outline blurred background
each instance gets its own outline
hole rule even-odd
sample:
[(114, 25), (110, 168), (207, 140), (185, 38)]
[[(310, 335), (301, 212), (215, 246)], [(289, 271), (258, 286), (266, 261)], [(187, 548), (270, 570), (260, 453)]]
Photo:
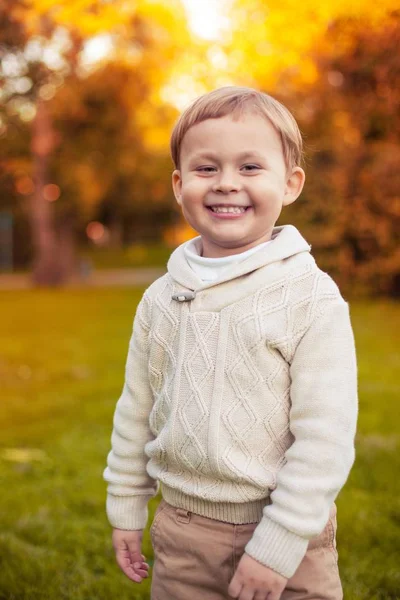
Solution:
[[(350, 305), (359, 362), (360, 416), (355, 467), (338, 499), (340, 565), (346, 599), (400, 599), (400, 485), (394, 475), (400, 466), (397, 406), (398, 397), (400, 298), (400, 12), (397, 1), (291, 0), (2, 0), (0, 7), (0, 477), (0, 600), (149, 598), (149, 580), (138, 586), (124, 579), (114, 563), (109, 527), (104, 514), (105, 486), (101, 476), (109, 448), (113, 411), (123, 384), (125, 359), (136, 305), (145, 287), (163, 271), (172, 249), (195, 234), (183, 221), (172, 196), (169, 134), (179, 114), (197, 95), (223, 85), (249, 85), (274, 95), (294, 113), (305, 139), (307, 183), (299, 200), (284, 210), (277, 224), (293, 223), (310, 243), (319, 266), (334, 278)], [(153, 563), (148, 527), (144, 535), (144, 553)], [(150, 502), (149, 527), (159, 496)]]

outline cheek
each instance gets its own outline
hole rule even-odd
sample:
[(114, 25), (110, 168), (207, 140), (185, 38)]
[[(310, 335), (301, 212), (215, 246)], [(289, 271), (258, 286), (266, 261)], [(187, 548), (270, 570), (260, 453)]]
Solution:
[(188, 204), (182, 204), (182, 213), (185, 220), (194, 230), (200, 233), (199, 228), (201, 229), (201, 223), (204, 222), (196, 210), (193, 210), (193, 204)]
[(185, 196), (196, 196), (200, 195), (208, 189), (207, 179), (189, 179), (183, 184), (182, 189), (182, 194)]
[(284, 197), (284, 189), (276, 182), (269, 181), (268, 183), (264, 182), (264, 184), (255, 186), (252, 189), (249, 193), (255, 205), (266, 210), (272, 209), (276, 203), (280, 203)]

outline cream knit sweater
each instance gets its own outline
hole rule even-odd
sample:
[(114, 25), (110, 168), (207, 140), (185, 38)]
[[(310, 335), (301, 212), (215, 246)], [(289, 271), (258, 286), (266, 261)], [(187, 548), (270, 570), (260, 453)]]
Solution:
[(307, 242), (293, 225), (274, 227), (273, 241), (266, 249), (227, 269), (220, 280), (204, 284), (186, 262), (182, 245), (173, 252), (168, 263), (168, 273), (153, 283), (146, 291), (137, 309), (127, 360), (125, 384), (115, 410), (111, 450), (104, 476), (108, 484), (107, 513), (111, 526), (122, 529), (142, 529), (147, 525), (147, 501), (156, 494), (161, 481), (163, 498), (171, 504), (207, 517), (233, 523), (259, 522), (245, 550), (252, 557), (288, 578), (293, 575), (306, 552), (309, 540), (320, 533), (327, 522), (331, 505), (347, 478), (354, 459), (354, 442), (357, 414), (357, 372), (355, 347), (348, 306), (332, 278), (317, 267)]

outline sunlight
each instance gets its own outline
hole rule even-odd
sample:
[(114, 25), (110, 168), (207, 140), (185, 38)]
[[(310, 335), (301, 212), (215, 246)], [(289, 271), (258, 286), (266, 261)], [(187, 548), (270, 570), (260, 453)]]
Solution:
[(170, 103), (181, 111), (185, 109), (195, 98), (207, 91), (206, 89), (189, 74), (182, 74), (182, 75), (174, 77), (170, 83), (163, 87), (161, 94), (163, 100)]
[(193, 32), (200, 37), (209, 40), (214, 40), (220, 38), (224, 29), (229, 25), (229, 20), (225, 12), (227, 2), (224, 0), (182, 0), (187, 12), (189, 25)]
[(107, 57), (113, 49), (113, 44), (111, 35), (107, 34), (102, 34), (91, 38), (85, 43), (84, 48), (82, 55), (82, 61), (85, 66), (93, 64)]

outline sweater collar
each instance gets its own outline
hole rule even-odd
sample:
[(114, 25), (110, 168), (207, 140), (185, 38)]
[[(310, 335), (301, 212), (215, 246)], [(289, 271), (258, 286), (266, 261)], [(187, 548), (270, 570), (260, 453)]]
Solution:
[[(190, 242), (186, 242), (177, 247), (171, 255), (167, 265), (168, 272), (177, 283), (190, 290), (197, 290), (211, 287), (249, 273), (259, 268), (285, 259), (302, 252), (310, 252), (311, 247), (299, 232), (297, 228), (292, 225), (281, 225), (273, 228), (271, 239), (272, 241), (263, 251), (257, 252), (251, 255), (246, 259), (227, 268), (222, 277), (216, 281), (205, 283), (199, 278), (189, 265), (185, 256), (184, 248)], [(194, 239), (196, 247), (199, 247), (200, 235)]]

